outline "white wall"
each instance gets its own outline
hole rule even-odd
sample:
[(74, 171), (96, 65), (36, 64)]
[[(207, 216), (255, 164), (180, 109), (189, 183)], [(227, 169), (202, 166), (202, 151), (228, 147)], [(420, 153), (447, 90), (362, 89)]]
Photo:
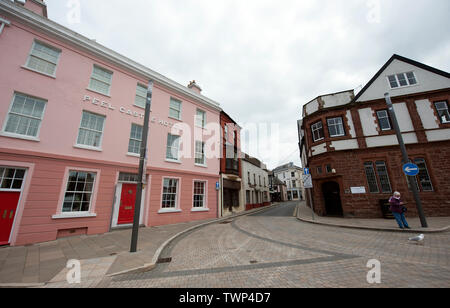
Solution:
[[(402, 61), (395, 59), (386, 69), (358, 99), (358, 102), (361, 102), (384, 98), (384, 93), (389, 92), (392, 97), (399, 96), (447, 88), (450, 88), (450, 79), (444, 77)], [(411, 70), (415, 73), (418, 84), (413, 86), (391, 89), (387, 77), (390, 75), (401, 73), (410, 72)]]

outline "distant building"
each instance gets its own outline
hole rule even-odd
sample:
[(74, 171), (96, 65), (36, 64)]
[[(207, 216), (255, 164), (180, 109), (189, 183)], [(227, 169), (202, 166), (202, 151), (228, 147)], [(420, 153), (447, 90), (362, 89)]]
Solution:
[(246, 210), (260, 207), (270, 205), (270, 199), (268, 171), (265, 164), (257, 159), (245, 154), (242, 160), (243, 180), (243, 189), (245, 192), (245, 196)]
[(288, 201), (287, 191), (287, 187), (285, 183), (280, 180), (275, 176), (273, 171), (269, 171), (269, 186), (270, 192), (271, 202), (284, 202)]
[(287, 198), (289, 201), (304, 200), (305, 193), (302, 178), (302, 174), (303, 172), (301, 167), (295, 166), (292, 162), (278, 167), (273, 170), (274, 176), (284, 183), (287, 189)]
[(404, 57), (394, 55), (376, 74), (364, 88), (355, 96), (353, 90), (320, 96), (303, 106), (303, 118), (299, 123), (300, 148), (303, 165), (311, 170), (314, 186), (312, 193), (314, 208), (319, 215), (331, 215), (370, 218), (382, 217), (387, 209), (384, 204), (394, 191), (401, 192), (404, 200), (408, 205), (408, 215), (418, 215), (410, 188), (411, 184), (402, 169), (402, 158), (392, 121), (389, 115), (384, 95), (390, 93), (396, 114), (410, 160), (419, 167), (420, 173), (416, 178), (425, 213), (431, 216), (450, 216), (450, 186), (447, 180), (450, 170), (450, 115), (449, 111), (450, 93), (450, 74)]

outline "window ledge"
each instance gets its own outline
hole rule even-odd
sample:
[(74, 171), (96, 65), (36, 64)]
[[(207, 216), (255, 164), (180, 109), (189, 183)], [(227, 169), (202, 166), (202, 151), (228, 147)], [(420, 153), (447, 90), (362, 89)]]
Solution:
[(53, 75), (42, 72), (26, 66), (21, 66), (21, 68), (22, 68), (29, 71), (45, 76), (53, 79), (56, 79), (56, 75)]
[(182, 163), (182, 162), (178, 160), (174, 160), (166, 159), (165, 161), (169, 163), (183, 164)]
[(133, 157), (140, 158), (140, 154), (132, 153), (129, 152), (125, 155)]
[(28, 136), (24, 135), (16, 134), (2, 131), (1, 133), (0, 131), (0, 136), (19, 139), (30, 141), (40, 142), (40, 139), (37, 137)]
[(209, 167), (205, 164), (199, 164), (195, 163), (195, 166), (204, 168), (208, 168)]
[(181, 209), (161, 209), (157, 212), (160, 214), (165, 213), (178, 213), (182, 212)]
[(61, 213), (52, 216), (52, 219), (67, 219), (82, 218), (86, 218), (97, 217), (97, 214), (93, 213)]
[(192, 207), (191, 212), (207, 212), (211, 210), (208, 208), (193, 208)]
[(102, 95), (106, 97), (111, 98), (110, 94), (108, 93), (109, 94), (102, 93), (96, 90), (92, 89), (88, 87), (87, 89), (86, 87), (86, 90)]
[(98, 148), (82, 145), (75, 144), (73, 147), (76, 148), (86, 150), (101, 152), (103, 151), (102, 148)]
[(180, 119), (174, 117), (168, 116), (169, 119), (175, 120), (180, 122), (184, 122), (183, 121), (180, 117)]

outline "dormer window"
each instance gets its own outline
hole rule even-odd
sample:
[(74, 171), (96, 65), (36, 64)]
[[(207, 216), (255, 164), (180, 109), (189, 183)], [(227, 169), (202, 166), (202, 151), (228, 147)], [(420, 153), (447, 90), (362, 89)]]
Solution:
[(407, 73), (402, 73), (388, 76), (388, 80), (390, 84), (391, 89), (395, 89), (397, 88), (415, 85), (417, 84), (417, 80), (415, 75), (414, 72), (405, 72)]

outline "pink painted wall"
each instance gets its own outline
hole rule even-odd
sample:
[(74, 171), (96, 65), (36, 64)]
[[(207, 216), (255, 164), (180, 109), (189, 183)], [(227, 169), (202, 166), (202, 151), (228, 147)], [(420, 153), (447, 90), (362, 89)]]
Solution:
[(39, 15), (44, 16), (45, 12), (45, 6), (42, 5), (37, 3), (30, 0), (26, 0), (24, 7), (30, 10)]
[[(131, 124), (144, 124), (140, 116), (129, 115), (120, 111), (120, 106), (137, 114), (143, 113), (144, 109), (134, 106), (137, 82), (147, 84), (147, 80), (102, 61), (67, 44), (41, 34), (7, 18), (11, 23), (0, 36), (0, 127), (2, 131), (15, 92), (45, 99), (47, 104), (39, 135), (40, 142), (0, 136), (0, 160), (34, 164), (33, 176), (30, 180), (25, 203), (21, 210), (21, 224), (14, 229), (15, 245), (56, 240), (58, 230), (78, 229), (87, 228), (88, 235), (107, 232), (110, 226), (115, 186), (118, 172), (137, 172), (139, 158), (127, 155)], [(158, 120), (150, 125), (148, 171), (152, 175), (149, 197), (151, 201), (147, 219), (151, 226), (217, 217), (215, 184), (218, 180), (220, 160), (216, 158), (207, 159), (207, 167), (196, 166), (193, 159), (195, 141), (193, 135), (191, 142), (192, 158), (183, 158), (180, 164), (165, 162), (167, 137), (170, 127), (159, 124), (159, 120), (175, 123), (185, 123), (194, 128), (196, 109), (201, 109), (207, 113), (207, 121), (218, 125), (220, 137), (219, 111), (208, 107), (185, 96), (170, 90), (159, 84), (155, 84), (151, 116)], [(96, 200), (93, 200), (96, 218), (52, 219), (61, 203), (60, 198), (67, 166), (101, 170)], [(101, 152), (75, 148), (83, 109), (106, 116)], [(55, 78), (31, 71), (24, 67), (35, 38), (62, 50)], [(160, 214), (162, 175), (182, 177), (180, 197), (181, 213)], [(87, 90), (94, 63), (113, 72), (110, 97)], [(208, 180), (208, 212), (192, 212), (192, 182), (193, 178)], [(182, 101), (182, 122), (168, 118), (170, 96)], [(92, 104), (92, 97), (112, 105), (114, 110)], [(90, 96), (91, 102), (82, 100), (86, 95)]]
[[(40, 142), (28, 141), (0, 136), (0, 147), (4, 147), (85, 158), (89, 158), (118, 163), (134, 164), (138, 165), (138, 158), (127, 155), (130, 132), (132, 123), (143, 125), (143, 119), (119, 111), (121, 106), (133, 113), (144, 114), (144, 109), (134, 106), (137, 82), (147, 84), (146, 80), (112, 66), (81, 52), (76, 51), (71, 47), (32, 31), (12, 21), (11, 26), (6, 28), (0, 38), (0, 45), (2, 49), (0, 85), (0, 122), (3, 127), (15, 91), (48, 100), (39, 136)], [(210, 159), (207, 163), (207, 168), (197, 167), (194, 163), (194, 158), (182, 160), (182, 165), (165, 162), (167, 137), (170, 128), (152, 122), (150, 126), (149, 147), (149, 166), (214, 174), (219, 173), (219, 159)], [(208, 108), (156, 84), (154, 90), (152, 117), (169, 122), (179, 122), (168, 118), (170, 97), (174, 97), (182, 101), (182, 121), (194, 128), (194, 118), (197, 108), (207, 111), (207, 122), (219, 123), (219, 111)], [(34, 39), (40, 40), (62, 50), (56, 73), (56, 79), (22, 68), (26, 63)], [(101, 152), (75, 148), (83, 109), (88, 111), (106, 116)], [(112, 83), (110, 97), (87, 90), (94, 64), (113, 71)], [(116, 110), (111, 110), (82, 100), (87, 95), (112, 105)], [(191, 148), (193, 157), (195, 143), (192, 136)]]

